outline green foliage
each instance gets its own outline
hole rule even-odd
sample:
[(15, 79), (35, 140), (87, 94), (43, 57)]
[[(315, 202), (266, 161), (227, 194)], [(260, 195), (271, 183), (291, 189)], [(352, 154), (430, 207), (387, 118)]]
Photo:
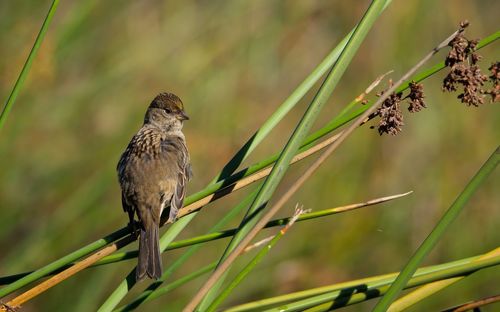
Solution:
[[(346, 34), (356, 20), (351, 5), (298, 3), (196, 3), (143, 5), (93, 1), (62, 4), (51, 31), (40, 46), (59, 1), (54, 1), (27, 60), (9, 57), (33, 40), (25, 30), (40, 27), (29, 15), (45, 11), (44, 3), (27, 6), (18, 3), (0, 4), (0, 35), (7, 57), (0, 61), (5, 76), (0, 81), (0, 91), (10, 95), (0, 119), (3, 140), (0, 144), (2, 215), (0, 239), (4, 251), (0, 259), (2, 275), (38, 268), (33, 272), (0, 278), (7, 286), (0, 289), (0, 298), (57, 272), (106, 245), (128, 235), (120, 209), (114, 167), (121, 149), (138, 126), (145, 106), (156, 91), (174, 91), (182, 97), (193, 120), (185, 126), (196, 177), (189, 186), (188, 204), (275, 163), (274, 172), (256, 191), (228, 196), (215, 207), (188, 215), (167, 229), (160, 242), (169, 265), (161, 279), (143, 289), (131, 289), (135, 282), (123, 276), (134, 267), (134, 261), (118, 263), (136, 256), (134, 250), (119, 251), (95, 264), (100, 266), (82, 273), (41, 295), (35, 303), (49, 310), (71, 307), (76, 311), (94, 310), (107, 295), (99, 289), (116, 289), (100, 308), (104, 311), (114, 310), (125, 296), (135, 297), (117, 310), (127, 312), (155, 299), (175, 310), (182, 308), (197, 288), (188, 283), (212, 270), (225, 247), (217, 239), (233, 236), (236, 243), (252, 222), (232, 229), (241, 210), (253, 203), (251, 211), (282, 194), (278, 184), (287, 185), (308, 161), (288, 169), (289, 161), (295, 154), (315, 146), (320, 139), (368, 110), (374, 97), (365, 106), (354, 100), (345, 108), (325, 104), (362, 40), (363, 44), (334, 94), (335, 102), (348, 103), (377, 76), (388, 69), (408, 68), (423, 51), (420, 47), (436, 41), (428, 35), (444, 36), (457, 22), (446, 16), (432, 17), (427, 12), (444, 7), (446, 3), (392, 4), (366, 41), (352, 32), (339, 42), (339, 34)], [(365, 127), (356, 132), (355, 143), (340, 151), (336, 163), (329, 164), (293, 199), (317, 210), (300, 218), (305, 220), (333, 213), (320, 207), (367, 197), (372, 192), (388, 194), (415, 187), (416, 195), (403, 203), (405, 210), (353, 213), (336, 217), (334, 223), (318, 220), (297, 225), (280, 243), (277, 253), (262, 249), (211, 306), (213, 310), (234, 290), (234, 298), (240, 302), (332, 282), (332, 276), (347, 280), (400, 266), (441, 213), (424, 210), (445, 207), (487, 151), (497, 144), (498, 106), (486, 104), (475, 110), (463, 110), (452, 97), (439, 94), (439, 85), (428, 78), (445, 67), (442, 62), (415, 76), (414, 81), (426, 80), (426, 98), (431, 108), (408, 120), (405, 130), (398, 138), (377, 138)], [(409, 277), (439, 239), (429, 261), (434, 263), (451, 258), (464, 258), (456, 263), (466, 264), (466, 256), (494, 246), (498, 212), (490, 204), (498, 202), (498, 180), (491, 179), (478, 192), (469, 205), (484, 207), (480, 215), (463, 210), (467, 231), (441, 236), (450, 222), (437, 224), (441, 230), (398, 279), (385, 277), (383, 285), (378, 277), (364, 281), (378, 295), (394, 296), (399, 290), (452, 276), (463, 276), (484, 267), (467, 267), (450, 275), (445, 267), (436, 275)], [(418, 304), (418, 308), (436, 310), (446, 301), (477, 295), (496, 279), (489, 276), (481, 279), (482, 288), (467, 279), (455, 295), (444, 294)], [(314, 311), (328, 310), (336, 296), (307, 290), (302, 297), (286, 296), (292, 307), (306, 299)], [(482, 14), (482, 20), (472, 20), (470, 31), (491, 31), (489, 24), (497, 18), (485, 4), (467, 4)], [(297, 119), (321, 80), (335, 63), (334, 70), (329, 74), (297, 127)], [(359, 293), (340, 300), (346, 305), (361, 302), (374, 296)], [(499, 31), (481, 40), (477, 48), (484, 48), (499, 38)], [(289, 266), (294, 267), (289, 281), (273, 273)], [(485, 64), (495, 54), (494, 45), (484, 50)], [(21, 62), (25, 64), (12, 91), (11, 86)], [(7, 124), (2, 128), (18, 94), (19, 98)], [(456, 218), (464, 202), (451, 207)], [(268, 226), (283, 225), (288, 219), (279, 218)], [(296, 128), (285, 150), (279, 148)], [(33, 62), (30, 81), (21, 89)], [(261, 275), (269, 277), (270, 283), (261, 284)], [(78, 287), (81, 298), (68, 291)], [(370, 17), (377, 18), (382, 7), (377, 8)], [(471, 11), (455, 3), (465, 15)], [(260, 310), (265, 304), (259, 301), (253, 308)], [(337, 60), (344, 48), (349, 53)], [(328, 50), (326, 58), (312, 69)], [(393, 300), (383, 299), (384, 308)], [(113, 227), (121, 229), (105, 236)], [(269, 308), (284, 303), (276, 300)], [(187, 251), (174, 250), (190, 245)], [(256, 266), (259, 272), (247, 274)], [(238, 168), (253, 164), (234, 174)]]

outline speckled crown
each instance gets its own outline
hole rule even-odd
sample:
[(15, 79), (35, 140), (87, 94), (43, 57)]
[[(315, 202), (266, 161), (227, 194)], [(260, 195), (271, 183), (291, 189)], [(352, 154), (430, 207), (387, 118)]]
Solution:
[(149, 106), (150, 110), (152, 108), (156, 108), (168, 110), (175, 112), (176, 111), (182, 111), (184, 110), (184, 106), (180, 98), (174, 94), (173, 93), (163, 92), (156, 96)]

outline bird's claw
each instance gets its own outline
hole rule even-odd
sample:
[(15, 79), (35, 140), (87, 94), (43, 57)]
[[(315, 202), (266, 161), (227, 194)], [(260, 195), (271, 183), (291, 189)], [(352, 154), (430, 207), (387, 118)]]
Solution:
[(169, 214), (169, 217), (166, 222), (168, 224), (174, 223), (177, 220), (178, 212), (177, 210), (173, 211), (171, 210)]

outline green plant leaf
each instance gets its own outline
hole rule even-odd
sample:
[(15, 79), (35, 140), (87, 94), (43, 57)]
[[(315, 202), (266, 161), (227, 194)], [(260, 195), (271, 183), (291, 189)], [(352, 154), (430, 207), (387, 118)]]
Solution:
[(53, 0), (45, 19), (42, 25), (32, 48), (25, 62), (18, 78), (9, 96), (1, 114), (0, 115), (0, 130), (2, 129), (8, 116), (27, 77), (31, 68), (34, 59), (42, 43), (49, 26), (55, 13), (59, 3), (59, 0)]
[(479, 187), (494, 170), (500, 160), (500, 147), (497, 147), (490, 157), (471, 180), (465, 188), (459, 195), (455, 201), (449, 208), (435, 227), (410, 259), (382, 299), (377, 304), (373, 310), (377, 312), (387, 311), (392, 302), (410, 279), (416, 270), (418, 266), (437, 243), (444, 234), (447, 229), (460, 213), (463, 209), (468, 201)]

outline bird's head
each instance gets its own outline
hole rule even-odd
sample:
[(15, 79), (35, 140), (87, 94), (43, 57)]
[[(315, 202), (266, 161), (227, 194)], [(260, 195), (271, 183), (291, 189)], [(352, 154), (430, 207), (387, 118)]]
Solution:
[(156, 96), (149, 106), (145, 116), (144, 123), (154, 125), (166, 130), (181, 130), (183, 121), (189, 119), (184, 110), (184, 106), (180, 98), (172, 93), (163, 92)]

